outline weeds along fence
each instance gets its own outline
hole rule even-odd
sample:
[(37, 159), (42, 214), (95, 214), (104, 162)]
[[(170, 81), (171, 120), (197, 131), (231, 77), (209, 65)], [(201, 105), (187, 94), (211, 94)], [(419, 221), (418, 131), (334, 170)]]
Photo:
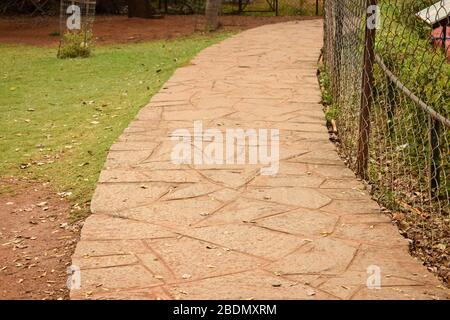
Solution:
[(436, 246), (449, 254), (450, 174), (450, 80), (449, 24), (450, 0), (418, 0), (325, 0), (325, 33), (324, 60), (331, 103), (328, 108), (328, 118), (334, 119), (338, 132), (339, 147), (350, 167), (371, 184), (374, 196), (388, 208), (396, 212), (405, 233), (419, 245)]

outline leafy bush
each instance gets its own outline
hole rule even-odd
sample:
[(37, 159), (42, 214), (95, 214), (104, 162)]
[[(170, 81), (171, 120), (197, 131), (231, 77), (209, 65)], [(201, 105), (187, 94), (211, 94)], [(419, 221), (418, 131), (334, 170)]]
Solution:
[(60, 48), (58, 54), (58, 58), (62, 59), (71, 58), (83, 57), (84, 58), (90, 56), (92, 48), (92, 33), (88, 32), (80, 32), (76, 33), (68, 32), (65, 33), (61, 42)]

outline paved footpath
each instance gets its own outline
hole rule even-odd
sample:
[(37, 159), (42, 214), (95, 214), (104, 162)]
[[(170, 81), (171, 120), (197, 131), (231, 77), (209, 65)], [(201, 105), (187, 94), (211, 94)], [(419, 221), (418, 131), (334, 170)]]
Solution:
[[(203, 51), (188, 65), (179, 69), (130, 125), (111, 149), (92, 202), (92, 215), (86, 220), (72, 263), (81, 268), (81, 288), (70, 292), (73, 299), (368, 299), (376, 298), (415, 299), (448, 298), (448, 291), (440, 287), (441, 283), (408, 253), (408, 242), (402, 237), (339, 157), (327, 133), (316, 72), (322, 41), (322, 20), (313, 20), (269, 25), (246, 31)], [(262, 175), (260, 169), (264, 165), (178, 165), (171, 162), (172, 150), (177, 142), (170, 139), (175, 130), (185, 128), (193, 131), (194, 121), (202, 121), (203, 130), (214, 128), (223, 132), (228, 128), (279, 129), (280, 163), (278, 174), (274, 176)], [(381, 289), (368, 289), (367, 280), (376, 286), (378, 267), (380, 272)]]

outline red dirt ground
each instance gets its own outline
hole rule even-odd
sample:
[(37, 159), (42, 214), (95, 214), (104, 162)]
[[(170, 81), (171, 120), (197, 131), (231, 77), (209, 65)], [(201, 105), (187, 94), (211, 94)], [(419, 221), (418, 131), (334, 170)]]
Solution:
[(69, 224), (68, 219), (70, 204), (63, 198), (51, 192), (49, 186), (34, 182), (27, 182), (14, 179), (0, 179), (0, 300), (11, 299), (68, 299), (68, 290), (66, 286), (67, 276), (66, 271), (71, 262), (71, 256), (78, 238), (78, 225)]
[[(160, 39), (169, 39), (189, 35), (201, 30), (204, 24), (203, 17), (194, 15), (184, 16), (174, 16), (170, 15), (160, 19), (151, 19), (129, 18), (122, 16), (100, 16), (96, 18), (94, 29), (97, 44), (126, 43), (132, 43)], [(0, 43), (13, 43), (28, 44), (42, 46), (54, 46), (59, 44), (59, 37), (52, 34), (59, 31), (59, 21), (58, 17), (16, 17), (10, 18), (0, 17)], [(307, 19), (311, 19), (314, 17), (299, 17), (295, 16), (275, 17), (231, 16), (224, 16), (220, 18), (221, 26), (221, 30), (241, 30), (256, 27), (261, 25), (292, 20)]]

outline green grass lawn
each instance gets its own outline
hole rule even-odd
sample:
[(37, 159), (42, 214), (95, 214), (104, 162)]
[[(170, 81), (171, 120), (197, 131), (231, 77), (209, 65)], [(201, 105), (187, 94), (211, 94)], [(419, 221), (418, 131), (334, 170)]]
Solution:
[(215, 33), (211, 35), (196, 35), (176, 40), (160, 41), (138, 44), (108, 46), (97, 48), (91, 58), (61, 60), (56, 58), (56, 49), (22, 46), (0, 45), (0, 177), (12, 176), (29, 178), (50, 183), (56, 192), (72, 192), (70, 199), (77, 209), (72, 214), (73, 219), (88, 214), (88, 205), (110, 146), (134, 117), (139, 109), (148, 103), (151, 97), (173, 73), (176, 68), (185, 64), (202, 49), (227, 37), (231, 33)]

